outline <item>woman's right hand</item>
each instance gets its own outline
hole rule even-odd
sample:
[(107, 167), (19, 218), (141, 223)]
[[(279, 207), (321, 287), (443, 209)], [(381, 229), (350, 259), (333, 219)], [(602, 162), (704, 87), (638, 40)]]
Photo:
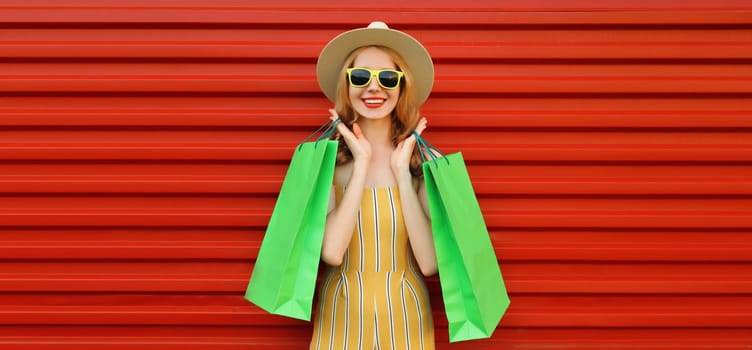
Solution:
[[(366, 167), (370, 162), (372, 152), (370, 144), (363, 134), (357, 123), (354, 123), (352, 132), (344, 123), (338, 123), (337, 129), (344, 139), (353, 156), (355, 164), (361, 164)], [(330, 119), (335, 120), (339, 118), (338, 114), (334, 109), (330, 109), (329, 111), (331, 115)]]

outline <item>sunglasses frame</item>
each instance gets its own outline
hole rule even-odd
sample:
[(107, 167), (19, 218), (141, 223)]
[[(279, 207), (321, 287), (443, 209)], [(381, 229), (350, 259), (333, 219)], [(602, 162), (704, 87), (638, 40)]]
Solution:
[[(361, 88), (369, 85), (373, 79), (374, 76), (376, 76), (378, 85), (383, 88), (390, 90), (395, 89), (400, 86), (401, 81), (404, 73), (395, 69), (385, 69), (375, 70), (367, 68), (354, 67), (346, 69), (348, 79), (348, 83), (353, 87)], [(397, 73), (397, 83), (394, 87), (390, 87), (384, 86), (379, 78), (379, 74), (383, 72), (392, 72)], [(352, 77), (351, 75), (354, 70), (364, 70), (369, 72), (370, 74), (368, 81), (364, 84), (360, 85), (357, 85), (352, 82)]]

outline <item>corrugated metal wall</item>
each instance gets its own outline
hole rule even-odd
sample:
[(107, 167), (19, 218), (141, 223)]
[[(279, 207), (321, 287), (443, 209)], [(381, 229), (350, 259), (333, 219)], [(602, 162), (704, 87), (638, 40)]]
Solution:
[(431, 279), (440, 349), (584, 348), (749, 349), (752, 344), (752, 6), (748, 1), (541, 1), (504, 4), (497, 1), (390, 1), (378, 3), (314, 4), (301, 0), (260, 4), (250, 0), (104, 1), (3, 0), (0, 11), (0, 347), (10, 349), (304, 349), (310, 335), (310, 324), (268, 315), (244, 301), (242, 295), (293, 146), (325, 119), (329, 104), (316, 87), (314, 62), (321, 47), (337, 33), (380, 19), (419, 38), (436, 58), (436, 90), (423, 110), (431, 122), (426, 137), (446, 152), (464, 151), (513, 302), (492, 340), (448, 345), (437, 280)]

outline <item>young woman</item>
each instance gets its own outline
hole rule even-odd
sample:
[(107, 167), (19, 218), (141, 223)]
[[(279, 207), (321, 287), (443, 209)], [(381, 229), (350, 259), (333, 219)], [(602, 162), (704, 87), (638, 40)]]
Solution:
[(429, 54), (419, 42), (405, 33), (390, 29), (383, 22), (374, 22), (368, 27), (345, 32), (334, 39), (321, 51), (317, 67), (318, 84), (335, 106), (330, 112), (332, 119), (340, 118), (336, 138), (340, 140), (338, 158), (322, 250), (322, 259), (328, 266), (319, 290), (320, 297), (310, 349), (434, 349), (434, 332), (428, 293), (422, 278), (437, 273), (437, 265), (425, 191), (421, 175), (421, 164), (413, 131), (420, 133), (426, 128), (426, 120), (420, 117), (419, 108), (428, 96), (433, 84), (433, 65)]

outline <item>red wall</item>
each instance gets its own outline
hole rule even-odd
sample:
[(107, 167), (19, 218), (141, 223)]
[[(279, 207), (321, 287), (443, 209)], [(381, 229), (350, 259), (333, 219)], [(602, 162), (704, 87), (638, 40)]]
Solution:
[(492, 339), (448, 345), (437, 280), (431, 279), (439, 349), (595, 348), (748, 349), (752, 344), (752, 5), (749, 1), (530, 1), (505, 4), (499, 1), (395, 1), (320, 5), (298, 0), (262, 5), (250, 0), (102, 1), (4, 0), (0, 5), (0, 347), (4, 349), (304, 349), (311, 332), (310, 324), (266, 314), (243, 300), (242, 295), (293, 146), (325, 120), (329, 104), (315, 82), (315, 60), (320, 49), (333, 35), (378, 19), (419, 38), (436, 59), (436, 86), (423, 110), (430, 124), (426, 137), (446, 152), (464, 152), (513, 302)]

